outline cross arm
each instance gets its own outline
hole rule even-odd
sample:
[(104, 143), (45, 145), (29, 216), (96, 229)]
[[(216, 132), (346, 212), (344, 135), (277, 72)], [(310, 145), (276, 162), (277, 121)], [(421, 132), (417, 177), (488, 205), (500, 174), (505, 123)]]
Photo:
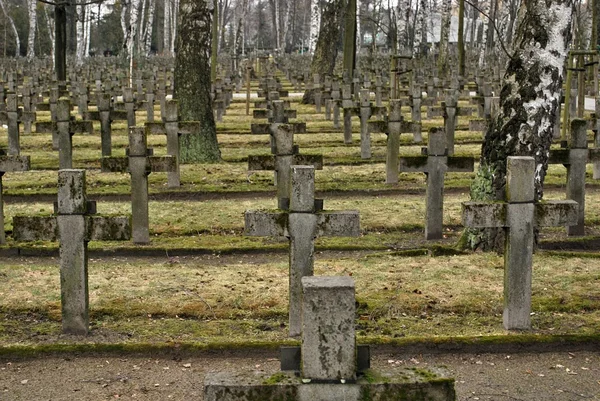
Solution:
[(474, 172), (474, 158), (467, 156), (447, 156), (447, 162), (448, 172)]
[(129, 159), (125, 157), (103, 157), (101, 161), (101, 168), (102, 172), (129, 172)]
[(381, 121), (368, 121), (368, 126), (369, 132), (376, 133), (385, 133), (389, 132), (388, 129), (388, 122), (383, 120), (379, 120)]
[(275, 170), (275, 157), (271, 155), (248, 155), (248, 170)]
[(462, 214), (463, 226), (471, 228), (505, 227), (506, 223), (507, 210), (508, 204), (503, 202), (489, 203), (491, 202), (462, 202)]
[(245, 235), (252, 236), (258, 236), (281, 237), (286, 236), (288, 229), (288, 214), (284, 213), (272, 212), (264, 210), (250, 210), (245, 212), (244, 218), (245, 220)]
[(36, 122), (36, 132), (39, 133), (50, 133), (54, 131), (55, 129), (56, 123), (51, 121), (47, 121), (45, 122)]
[(83, 114), (83, 118), (86, 120), (90, 120), (99, 121), (100, 119), (100, 111), (88, 111), (84, 113)]
[(36, 112), (28, 111), (30, 112), (22, 112), (20, 116), (20, 120), (18, 121), (25, 122), (35, 122), (36, 120)]
[(8, 117), (7, 112), (4, 111), (0, 111), (0, 123), (6, 124), (8, 121)]
[(305, 165), (312, 166), (318, 170), (323, 170), (323, 156), (321, 155), (297, 154), (295, 154), (293, 158), (293, 165)]
[(145, 130), (146, 134), (166, 134), (166, 129), (164, 123), (160, 122), (146, 122), (145, 125)]
[(325, 212), (319, 212), (317, 215), (317, 236), (339, 236), (356, 237), (360, 235), (360, 219), (358, 211), (329, 211)]
[(86, 217), (87, 229), (86, 236), (86, 240), (91, 241), (102, 241), (129, 240), (131, 237), (131, 220), (130, 216), (109, 216), (95, 215)]
[(537, 227), (546, 226), (568, 226), (577, 224), (578, 220), (578, 212), (579, 206), (577, 202), (570, 200), (565, 200), (561, 201), (548, 201), (540, 202), (535, 204), (535, 223)]
[(0, 172), (22, 171), (26, 171), (30, 170), (30, 156), (0, 156)]
[(408, 156), (406, 157), (401, 157), (399, 160), (399, 172), (422, 172), (426, 173), (428, 170), (428, 156)]
[(457, 107), (456, 112), (456, 116), (470, 116), (474, 113), (474, 109), (471, 107)]
[(123, 110), (114, 110), (114, 109), (110, 111), (110, 117), (111, 121), (126, 121), (128, 117), (127, 114), (127, 112)]
[(72, 133), (88, 133), (92, 134), (93, 132), (93, 125), (92, 121), (88, 120), (80, 120), (78, 121), (71, 121), (69, 124), (69, 131)]
[(58, 238), (58, 226), (56, 216), (28, 216), (18, 215), (13, 217), (13, 238), (17, 241), (36, 241), (40, 240), (45, 241), (56, 241)]
[(150, 171), (155, 172), (172, 172), (177, 171), (177, 163), (176, 157), (172, 156), (151, 156), (153, 157), (148, 157), (148, 161), (150, 169)]

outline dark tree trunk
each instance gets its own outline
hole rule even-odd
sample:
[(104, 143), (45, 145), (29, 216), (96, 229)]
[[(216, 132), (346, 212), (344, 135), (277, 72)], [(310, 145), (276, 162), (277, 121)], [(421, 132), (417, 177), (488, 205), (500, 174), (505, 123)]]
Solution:
[(174, 78), (174, 96), (179, 102), (180, 118), (185, 121), (201, 121), (201, 127), (200, 132), (181, 137), (181, 162), (220, 162), (220, 152), (218, 144), (210, 94), (211, 87), (210, 68), (213, 2), (209, 0), (181, 0), (179, 9)]
[[(505, 191), (506, 161), (508, 156), (533, 156), (536, 162), (535, 181), (536, 199), (540, 200), (543, 195), (543, 184), (546, 173), (550, 146), (552, 142), (556, 108), (560, 100), (563, 77), (563, 67), (569, 46), (572, 14), (572, 0), (527, 0), (521, 4), (519, 27), (515, 35), (515, 52), (508, 62), (503, 87), (500, 94), (500, 105), (498, 113), (490, 124), (482, 147), (481, 164), (471, 188), (471, 200), (503, 200)], [(498, 250), (503, 241), (503, 230), (470, 230), (463, 237), (464, 245), (471, 248), (480, 248), (484, 250)]]
[(66, 82), (66, 62), (67, 40), (67, 21), (65, 5), (63, 4), (59, 4), (55, 6), (55, 68), (56, 78), (58, 82)]
[[(343, 17), (344, 1), (340, 0), (332, 0), (326, 2), (323, 6), (319, 33), (311, 65), (311, 74), (318, 74), (322, 77), (333, 74), (338, 52), (338, 46), (341, 35), (341, 25)], [(314, 102), (314, 96), (312, 92), (307, 90), (303, 97), (302, 103), (306, 104)]]

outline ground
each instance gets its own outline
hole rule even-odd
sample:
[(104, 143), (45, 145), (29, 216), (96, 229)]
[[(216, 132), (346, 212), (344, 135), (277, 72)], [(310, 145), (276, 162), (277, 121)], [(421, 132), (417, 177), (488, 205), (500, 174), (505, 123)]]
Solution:
[[(204, 374), (210, 371), (231, 371), (235, 369), (277, 371), (279, 364), (276, 351), (245, 351), (212, 352), (190, 355), (174, 352), (157, 355), (152, 353), (124, 355), (102, 354), (87, 356), (69, 354), (48, 356), (30, 360), (0, 358), (0, 400), (105, 400), (120, 399), (159, 400), (202, 400)], [(458, 400), (531, 401), (555, 401), (600, 400), (600, 351), (548, 352), (517, 352), (516, 348), (503, 353), (489, 354), (467, 353), (422, 354), (381, 348), (374, 352), (372, 366), (383, 369), (407, 366), (425, 367), (433, 365), (446, 367), (455, 378)]]

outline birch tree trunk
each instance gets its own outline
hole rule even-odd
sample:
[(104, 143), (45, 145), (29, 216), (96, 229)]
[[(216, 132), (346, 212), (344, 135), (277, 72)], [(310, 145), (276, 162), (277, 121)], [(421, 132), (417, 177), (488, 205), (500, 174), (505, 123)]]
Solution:
[(172, 0), (171, 19), (171, 26), (170, 49), (170, 54), (175, 54), (175, 43), (177, 38), (178, 26), (178, 15), (180, 0)]
[(441, 17), (440, 36), (439, 48), (438, 67), (438, 76), (441, 77), (445, 76), (448, 69), (448, 49), (452, 7), (451, 6), (451, 0), (443, 0), (442, 7)]
[(398, 3), (396, 13), (397, 22), (398, 42), (400, 52), (403, 53), (408, 49), (412, 49), (412, 43), (410, 43), (410, 25), (411, 7), (410, 0), (399, 0)]
[(150, 55), (151, 51), (152, 37), (153, 29), (153, 25), (155, 10), (156, 0), (149, 0), (147, 21), (145, 25), (144, 34), (144, 43), (143, 47), (145, 55)]
[(413, 54), (416, 56), (422, 55), (424, 46), (426, 46), (427, 30), (427, 5), (426, 0), (421, 0), (420, 5), (417, 9), (415, 17), (415, 24), (413, 42)]
[(310, 22), (309, 49), (309, 53), (313, 54), (315, 52), (320, 32), (319, 33), (321, 22), (321, 9), (319, 6), (319, 0), (310, 0)]
[(164, 9), (163, 32), (163, 51), (166, 55), (170, 55), (171, 43), (171, 0), (164, 0)]
[(44, 16), (46, 21), (47, 33), (50, 40), (51, 47), (50, 54), (51, 59), (54, 59), (55, 55), (55, 46), (54, 23), (54, 19), (50, 19), (48, 15), (47, 8), (51, 6), (44, 4), (43, 6)]
[[(343, 18), (345, 3), (343, 0), (331, 0), (324, 3), (318, 38), (315, 48), (311, 64), (311, 75), (318, 74), (322, 77), (326, 75), (332, 75), (336, 62), (338, 51), (338, 41), (341, 34), (340, 29)], [(312, 91), (305, 91), (302, 102), (306, 104), (314, 102), (314, 97)]]
[(35, 56), (35, 43), (37, 23), (37, 0), (27, 0), (28, 13), (29, 19), (28, 39), (27, 50), (27, 59), (32, 60)]
[(77, 5), (77, 12), (78, 16), (77, 19), (76, 36), (77, 40), (76, 51), (76, 64), (81, 65), (85, 56), (85, 34), (86, 26), (85, 28), (86, 14), (86, 5)]
[(141, 1), (140, 5), (141, 9), (139, 12), (138, 21), (138, 29), (137, 27), (138, 34), (136, 38), (136, 47), (140, 53), (144, 50), (145, 38), (145, 32), (147, 29), (147, 24), (145, 24), (146, 5), (149, 0), (139, 0)]
[(241, 0), (241, 7), (236, 7), (236, 10), (240, 13), (238, 18), (237, 25), (237, 31), (235, 41), (235, 54), (243, 54), (243, 46), (244, 26), (244, 22), (247, 18), (248, 12), (248, 0)]
[(177, 35), (177, 52), (175, 56), (174, 85), (174, 98), (178, 99), (181, 119), (185, 121), (200, 121), (200, 131), (189, 135), (182, 136), (180, 142), (181, 162), (220, 162), (220, 153), (216, 135), (216, 128), (214, 119), (210, 94), (211, 86), (210, 69), (212, 25), (213, 10), (216, 4), (211, 0), (182, 0), (179, 15)]
[(20, 55), (20, 43), (19, 36), (12, 18), (8, 13), (6, 7), (4, 3), (4, 0), (0, 0), (0, 6), (9, 24), (15, 40), (15, 55), (18, 56)]
[[(515, 35), (516, 51), (508, 61), (500, 98), (500, 105), (498, 114), (490, 124), (482, 147), (481, 164), (471, 188), (471, 200), (503, 200), (506, 178), (506, 161), (508, 156), (531, 156), (535, 158), (536, 166), (534, 181), (536, 200), (541, 200), (543, 196), (543, 186), (548, 164), (549, 151), (553, 136), (554, 124), (558, 123), (555, 118), (563, 81), (563, 68), (571, 37), (572, 5), (571, 0), (527, 0), (521, 4), (517, 31)], [(462, 239), (464, 245), (471, 248), (494, 249), (499, 250), (503, 241), (503, 230), (470, 230)]]

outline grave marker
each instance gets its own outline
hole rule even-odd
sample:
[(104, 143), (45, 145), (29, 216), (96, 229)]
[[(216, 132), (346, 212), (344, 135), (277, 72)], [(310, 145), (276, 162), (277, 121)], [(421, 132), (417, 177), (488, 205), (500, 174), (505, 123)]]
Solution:
[(514, 157), (507, 158), (506, 190), (504, 202), (466, 202), (462, 204), (463, 226), (473, 228), (504, 228), (506, 232), (504, 258), (504, 302), (503, 325), (508, 330), (526, 330), (531, 328), (531, 277), (535, 227), (572, 225), (577, 222), (578, 204), (572, 200), (560, 201), (534, 202), (534, 184), (535, 160), (531, 157)]
[(129, 216), (107, 216), (95, 215), (96, 205), (94, 201), (88, 201), (86, 195), (85, 170), (67, 170), (58, 171), (58, 201), (55, 207), (55, 216), (44, 217), (15, 216), (13, 220), (13, 236), (16, 241), (29, 241), (44, 240), (60, 242), (60, 259), (62, 322), (63, 333), (67, 334), (84, 335), (88, 333), (89, 327), (88, 274), (88, 264), (87, 243), (92, 240), (126, 240), (130, 238), (131, 228)]
[(358, 211), (330, 212), (321, 211), (321, 202), (315, 202), (314, 193), (314, 166), (291, 166), (290, 172), (289, 211), (246, 211), (245, 216), (245, 234), (252, 236), (264, 236), (287, 237), (290, 243), (289, 253), (290, 259), (289, 336), (298, 336), (301, 331), (301, 277), (313, 275), (314, 255), (314, 238), (321, 236), (356, 236), (360, 234)]
[(427, 175), (426, 196), (426, 211), (425, 236), (426, 240), (443, 239), (443, 207), (444, 177), (446, 172), (472, 172), (474, 168), (474, 159), (471, 157), (466, 157), (448, 156), (446, 145), (446, 135), (443, 129), (435, 128), (430, 128), (428, 136), (428, 146), (425, 150), (428, 155), (422, 156), (404, 157), (400, 158), (399, 172), (422, 172)]

